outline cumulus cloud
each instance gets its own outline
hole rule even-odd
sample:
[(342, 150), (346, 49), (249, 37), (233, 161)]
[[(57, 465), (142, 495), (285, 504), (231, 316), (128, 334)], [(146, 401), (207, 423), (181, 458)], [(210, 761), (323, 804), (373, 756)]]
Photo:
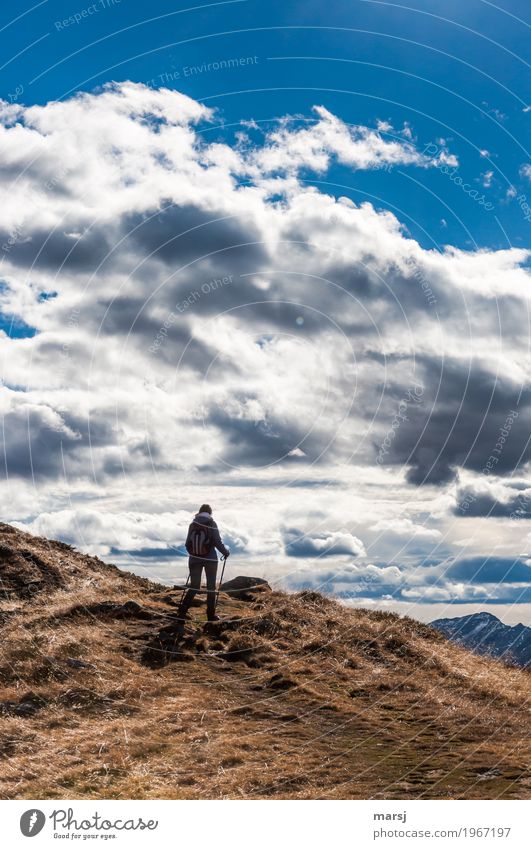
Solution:
[[(419, 379), (425, 388), (421, 403), (408, 406), (406, 426), (398, 428), (390, 447), (389, 462), (404, 464), (408, 467), (408, 479), (413, 483), (445, 483), (453, 480), (459, 468), (499, 476), (524, 466), (531, 458), (529, 435), (531, 424), (531, 398), (527, 384), (523, 385), (514, 368), (502, 373), (500, 362), (497, 369), (489, 369), (474, 356), (467, 361), (452, 355), (442, 362), (432, 356), (419, 354), (416, 361)], [(500, 441), (501, 434), (506, 432), (511, 436)]]
[(322, 591), (347, 599), (356, 599), (360, 604), (376, 600), (417, 603), (430, 603), (445, 602), (450, 605), (472, 603), (523, 603), (531, 600), (530, 567), (521, 561), (516, 561), (509, 558), (485, 558), (466, 558), (455, 562), (450, 568), (434, 567), (421, 571), (390, 565), (369, 563), (365, 565), (338, 566), (334, 569), (308, 568), (301, 569), (289, 576), (287, 583), (293, 589), (310, 588)]
[(441, 532), (435, 528), (426, 527), (416, 524), (408, 517), (379, 520), (370, 530), (381, 533), (383, 532), (391, 535), (407, 539), (414, 538), (431, 542), (437, 542), (441, 537)]
[(73, 545), (81, 546), (92, 553), (103, 557), (125, 551), (140, 556), (150, 554), (160, 557), (183, 555), (182, 541), (185, 537), (190, 517), (183, 511), (177, 513), (165, 512), (154, 515), (150, 513), (132, 512), (103, 512), (97, 509), (86, 507), (75, 510), (71, 509), (42, 513), (31, 522), (19, 526), (37, 535), (53, 538), (59, 538)]
[(311, 531), (306, 533), (297, 527), (283, 528), (283, 536), (286, 553), (291, 557), (326, 557), (334, 555), (348, 555), (356, 557), (365, 553), (364, 545), (359, 539), (347, 531), (343, 530), (331, 532), (321, 532)]
[(519, 482), (506, 482), (502, 481), (486, 481), (472, 482), (457, 489), (453, 514), (462, 517), (483, 517), (521, 519), (531, 519), (531, 484), (523, 481)]
[(314, 589), (344, 598), (353, 598), (366, 599), (400, 597), (401, 589), (405, 584), (405, 575), (397, 566), (386, 566), (369, 563), (363, 566), (359, 566), (355, 564), (339, 565), (336, 569), (306, 568), (299, 570), (287, 579), (288, 586), (294, 589)]
[[(523, 356), (529, 334), (529, 253), (523, 249), (427, 250), (411, 238), (398, 218), (386, 209), (331, 194), (307, 183), (307, 175), (324, 173), (336, 162), (354, 172), (396, 164), (423, 169), (437, 164), (414, 147), (412, 129), (395, 134), (384, 121), (378, 129), (347, 124), (321, 105), (311, 115), (281, 118), (265, 135), (250, 124), (234, 143), (202, 133), (218, 118), (210, 109), (177, 92), (125, 82), (46, 105), (0, 104), (2, 206), (0, 210), (0, 312), (28, 330), (21, 339), (0, 330), (3, 389), (3, 486), (14, 517), (45, 533), (53, 513), (61, 514), (55, 532), (67, 537), (73, 527), (61, 515), (71, 494), (91, 502), (86, 533), (99, 537), (102, 550), (158, 554), (157, 536), (167, 540), (154, 503), (151, 512), (134, 504), (171, 492), (184, 511), (203, 499), (204, 486), (237, 487), (239, 481), (253, 481), (253, 497), (242, 497), (228, 531), (241, 552), (274, 551), (285, 573), (294, 561), (371, 556), (364, 568), (401, 570), (399, 591), (387, 572), (380, 592), (459, 594), (460, 582), (427, 584), (427, 572), (417, 587), (409, 561), (390, 565), (393, 548), (410, 556), (443, 542), (423, 504), (436, 488), (447, 494), (444, 510), (455, 513), (454, 482), (461, 474), (482, 475), (490, 457), (489, 480), (503, 482), (515, 473), (525, 480), (530, 454), (531, 401), (528, 362)], [(502, 519), (521, 495), (508, 484), (490, 511), (487, 491), (470, 506), (468, 517)], [(285, 518), (290, 502), (314, 491), (328, 512), (315, 526)], [(358, 513), (338, 520), (338, 492), (361, 492)], [(121, 517), (114, 528), (92, 502), (104, 496)], [(24, 484), (33, 510), (22, 513)], [(447, 161), (454, 155), (442, 144), (438, 153)], [(495, 455), (503, 429), (509, 434)], [(117, 506), (125, 491), (131, 503)], [(122, 516), (139, 513), (140, 523)]]
[[(304, 128), (293, 128), (294, 120), (288, 117), (283, 120), (280, 127), (267, 134), (263, 147), (251, 156), (260, 173), (295, 173), (305, 168), (320, 174), (329, 168), (333, 158), (341, 164), (356, 169), (372, 169), (390, 165), (414, 165), (431, 168), (436, 161), (418, 152), (415, 147), (402, 139), (384, 140), (380, 134), (380, 130), (388, 132), (392, 129), (391, 125), (380, 122), (376, 131), (363, 126), (349, 126), (323, 106), (315, 106), (313, 110), (318, 117), (315, 122)], [(411, 133), (405, 132), (406, 137), (411, 137)]]

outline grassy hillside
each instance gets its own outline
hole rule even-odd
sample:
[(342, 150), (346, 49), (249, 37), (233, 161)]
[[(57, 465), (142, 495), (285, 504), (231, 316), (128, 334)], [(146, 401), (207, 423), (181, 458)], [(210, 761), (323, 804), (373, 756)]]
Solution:
[(0, 667), (0, 797), (9, 798), (526, 798), (531, 796), (529, 729), (530, 673), (475, 655), (447, 641), (441, 633), (414, 620), (380, 612), (348, 609), (315, 593), (286, 594), (264, 590), (243, 601), (221, 596), (220, 611), (226, 622), (204, 626), (204, 607), (194, 607), (182, 640), (175, 630), (175, 602), (179, 594), (83, 555), (64, 544), (40, 539), (0, 524), (0, 615), (3, 633)]

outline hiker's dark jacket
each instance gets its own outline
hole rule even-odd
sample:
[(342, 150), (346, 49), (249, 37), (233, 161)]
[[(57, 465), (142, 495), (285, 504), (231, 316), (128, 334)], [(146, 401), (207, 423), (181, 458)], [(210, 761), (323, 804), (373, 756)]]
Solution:
[[(198, 513), (194, 518), (193, 523), (197, 523), (211, 528), (212, 540), (213, 544), (209, 551), (207, 556), (203, 557), (189, 556), (189, 566), (198, 565), (207, 562), (218, 563), (217, 550), (227, 558), (230, 552), (221, 539), (217, 525), (212, 516), (208, 513)], [(188, 533), (190, 535), (191, 524)]]

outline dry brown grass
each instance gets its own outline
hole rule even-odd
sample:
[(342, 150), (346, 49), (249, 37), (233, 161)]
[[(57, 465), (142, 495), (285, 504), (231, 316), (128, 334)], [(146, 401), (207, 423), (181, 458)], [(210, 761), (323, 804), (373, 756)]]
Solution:
[[(0, 524), (0, 574), (5, 594), (0, 607), (4, 633), (0, 672), (2, 714), (0, 719), (1, 797), (12, 798), (530, 798), (529, 741), (530, 673), (472, 654), (448, 642), (440, 633), (415, 621), (380, 612), (348, 609), (315, 593), (256, 593), (251, 603), (221, 597), (221, 612), (229, 621), (205, 627), (203, 607), (192, 608), (194, 618), (179, 641), (172, 623), (168, 589), (122, 572), (61, 545), (33, 538)], [(21, 578), (20, 557), (30, 565)]]

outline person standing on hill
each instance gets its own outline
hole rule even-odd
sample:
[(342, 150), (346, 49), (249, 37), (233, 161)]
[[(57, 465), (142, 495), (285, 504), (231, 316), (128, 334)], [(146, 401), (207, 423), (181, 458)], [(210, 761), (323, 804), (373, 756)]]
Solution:
[(195, 595), (200, 590), (203, 567), (205, 571), (207, 587), (207, 615), (208, 621), (218, 621), (220, 617), (216, 616), (216, 582), (218, 561), (217, 552), (219, 551), (226, 559), (230, 552), (221, 539), (217, 525), (212, 516), (212, 509), (210, 505), (202, 504), (189, 527), (186, 542), (186, 546), (189, 556), (190, 587), (183, 598), (179, 607), (179, 617), (184, 619)]

